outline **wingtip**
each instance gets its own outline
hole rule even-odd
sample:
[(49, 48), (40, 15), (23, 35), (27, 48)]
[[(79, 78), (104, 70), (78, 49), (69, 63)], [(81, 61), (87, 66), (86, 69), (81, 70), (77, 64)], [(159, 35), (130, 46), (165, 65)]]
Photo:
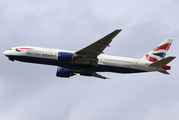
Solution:
[(119, 32), (123, 30), (121, 29), (117, 29), (114, 31), (119, 31)]
[(116, 31), (115, 29), (113, 33), (116, 33), (117, 34), (123, 30), (121, 29), (116, 29)]

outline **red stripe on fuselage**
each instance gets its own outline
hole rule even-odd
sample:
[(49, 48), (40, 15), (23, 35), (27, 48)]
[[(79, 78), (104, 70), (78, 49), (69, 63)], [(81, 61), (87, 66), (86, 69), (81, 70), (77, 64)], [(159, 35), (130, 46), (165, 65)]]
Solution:
[(22, 49), (31, 50), (35, 50), (32, 48), (15, 48), (18, 49)]

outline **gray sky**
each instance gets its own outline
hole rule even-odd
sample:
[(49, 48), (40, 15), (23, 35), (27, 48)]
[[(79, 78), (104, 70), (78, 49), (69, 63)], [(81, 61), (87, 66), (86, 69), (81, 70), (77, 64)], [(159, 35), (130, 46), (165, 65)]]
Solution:
[(100, 73), (112, 79), (109, 80), (103, 80), (92, 77), (86, 77), (77, 75), (68, 79), (55, 77), (57, 67), (19, 62), (11, 62), (2, 54), (5, 50), (15, 46), (25, 45), (72, 50), (76, 51), (94, 42), (109, 33), (118, 28), (123, 30), (112, 42), (110, 47), (105, 49), (104, 54), (137, 58), (139, 59), (145, 55), (156, 46), (168, 38), (175, 39), (166, 56), (178, 56), (179, 46), (179, 29), (178, 25), (179, 17), (179, 0), (173, 0), (110, 0), (111, 1), (104, 0), (40, 0), (0, 0), (0, 49), (1, 53), (0, 72), (0, 120), (92, 120), (179, 120), (179, 80), (178, 67), (179, 63), (177, 58), (169, 64), (173, 68), (169, 71), (172, 75), (165, 75), (158, 72), (133, 74)]

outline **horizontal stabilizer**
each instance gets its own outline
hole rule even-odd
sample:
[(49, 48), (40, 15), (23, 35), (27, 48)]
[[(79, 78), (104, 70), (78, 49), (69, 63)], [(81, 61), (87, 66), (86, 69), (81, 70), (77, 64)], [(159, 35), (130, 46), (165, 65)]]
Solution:
[(148, 66), (159, 67), (164, 66), (170, 62), (177, 57), (170, 57), (172, 56), (165, 58), (151, 64)]
[(164, 74), (170, 74), (165, 70), (161, 71), (158, 71)]

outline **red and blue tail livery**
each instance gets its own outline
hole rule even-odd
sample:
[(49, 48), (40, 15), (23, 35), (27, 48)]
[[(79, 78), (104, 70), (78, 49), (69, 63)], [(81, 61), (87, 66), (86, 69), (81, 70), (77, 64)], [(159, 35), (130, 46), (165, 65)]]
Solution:
[(161, 60), (162, 58), (163, 60), (165, 56), (171, 45), (173, 41), (174, 40), (168, 39), (163, 42), (158, 46), (151, 51), (145, 56), (141, 59), (146, 60), (147, 60), (151, 62), (155, 62)]
[(165, 58), (166, 54), (170, 47), (173, 41), (174, 40), (168, 39), (166, 40), (159, 45), (151, 51), (146, 55), (140, 59), (138, 59), (123, 57), (107, 55), (102, 54), (105, 48), (109, 46), (110, 43), (116, 35), (120, 32), (121, 32), (121, 28), (112, 32), (104, 37), (93, 43), (77, 51), (72, 51), (56, 49), (44, 48), (38, 47), (26, 46), (14, 47), (10, 49), (5, 51), (4, 54), (6, 56), (12, 61), (18, 61), (32, 63), (50, 65), (57, 66), (56, 77), (68, 78), (77, 74), (79, 74), (85, 76), (91, 76), (104, 79), (107, 79), (107, 77), (100, 75), (99, 72), (103, 72), (128, 73), (137, 73), (157, 71), (166, 74), (170, 74), (166, 71), (171, 69), (171, 67), (167, 64), (172, 61), (175, 57), (170, 56)]

